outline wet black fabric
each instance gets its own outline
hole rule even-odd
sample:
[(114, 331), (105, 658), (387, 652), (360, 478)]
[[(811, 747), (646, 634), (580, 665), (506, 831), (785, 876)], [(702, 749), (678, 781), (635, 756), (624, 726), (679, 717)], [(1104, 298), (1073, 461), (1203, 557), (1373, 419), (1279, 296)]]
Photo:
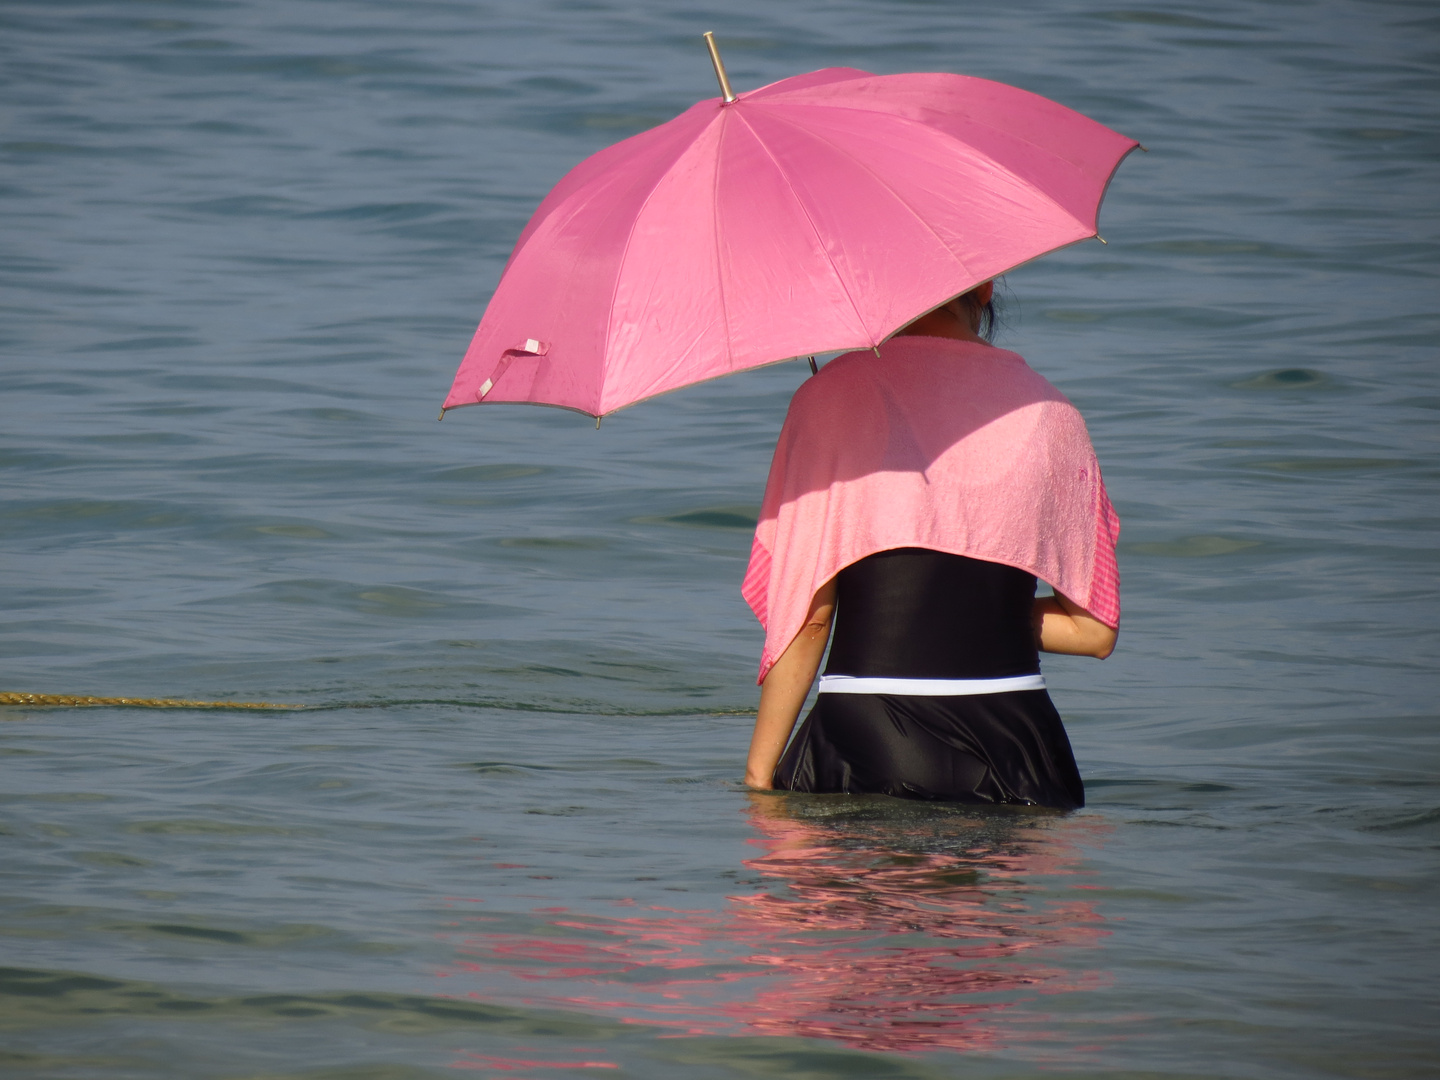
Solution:
[(899, 797), (985, 804), (1020, 804), (1073, 809), (1084, 805), (1084, 788), (1061, 720), (1045, 690), (948, 697), (854, 694), (822, 694), (778, 765), (773, 781), (776, 788), (804, 792), (878, 793)]
[[(1074, 809), (1084, 805), (1084, 789), (1063, 724), (1045, 690), (942, 697), (880, 694), (821, 694), (777, 766), (773, 780), (776, 789), (821, 793), (877, 793), (899, 797), (983, 804), (1018, 804)], [(826, 673), (870, 677), (933, 678), (997, 678), (1038, 673), (1039, 663), (1030, 619), (1036, 578), (1014, 568), (921, 549), (903, 549), (875, 554), (843, 570), (837, 580), (837, 617)]]

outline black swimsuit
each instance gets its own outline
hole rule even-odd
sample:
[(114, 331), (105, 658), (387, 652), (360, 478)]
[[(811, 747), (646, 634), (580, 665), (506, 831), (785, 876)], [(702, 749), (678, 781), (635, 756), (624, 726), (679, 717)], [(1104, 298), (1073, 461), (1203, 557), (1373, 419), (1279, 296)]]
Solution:
[[(777, 766), (774, 787), (805, 792), (881, 793), (898, 797), (992, 804), (1019, 804), (1071, 809), (1084, 805), (1084, 790), (1061, 719), (1043, 688), (950, 696), (925, 696), (901, 693), (822, 693)], [(994, 679), (1039, 674), (1039, 660), (1030, 619), (1036, 584), (1035, 576), (1007, 566), (919, 548), (903, 548), (876, 553), (845, 568), (837, 577), (837, 618), (825, 674), (906, 679)]]

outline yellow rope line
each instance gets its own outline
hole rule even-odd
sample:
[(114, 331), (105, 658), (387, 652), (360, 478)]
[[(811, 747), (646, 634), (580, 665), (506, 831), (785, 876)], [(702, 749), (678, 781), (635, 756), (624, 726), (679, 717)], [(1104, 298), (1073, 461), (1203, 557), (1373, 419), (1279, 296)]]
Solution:
[[(144, 708), (288, 710), (314, 709), (315, 705), (258, 702), (206, 701), (161, 698), (157, 699), (41, 694), (0, 691), (0, 706), (59, 707), (94, 707), (98, 706)], [(701, 710), (700, 715), (725, 716), (756, 716), (755, 709), (723, 709)], [(375, 707), (367, 703), (347, 706), (360, 708)], [(399, 705), (411, 704), (415, 702), (394, 702)], [(336, 706), (317, 706), (323, 708)]]
[(13, 705), (46, 707), (51, 706), (123, 706), (145, 708), (233, 709), (302, 709), (304, 705), (266, 703), (262, 702), (202, 701), (180, 699), (156, 699), (40, 694), (17, 692), (0, 692), (0, 706)]

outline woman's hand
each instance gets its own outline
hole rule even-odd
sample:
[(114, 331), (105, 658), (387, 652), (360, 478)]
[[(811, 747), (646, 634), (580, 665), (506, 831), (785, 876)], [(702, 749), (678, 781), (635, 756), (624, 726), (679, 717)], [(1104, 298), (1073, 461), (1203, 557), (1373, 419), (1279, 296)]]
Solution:
[(1054, 596), (1036, 598), (1032, 610), (1032, 622), (1038, 648), (1045, 652), (1106, 658), (1113, 652), (1119, 632), (1109, 627), (1070, 599), (1057, 592)]
[(759, 708), (746, 766), (745, 783), (754, 789), (768, 790), (772, 788), (772, 777), (797, 718), (816, 676), (828, 642), (835, 609), (836, 586), (833, 579), (819, 589), (813, 597), (805, 624), (767, 674), (762, 684)]

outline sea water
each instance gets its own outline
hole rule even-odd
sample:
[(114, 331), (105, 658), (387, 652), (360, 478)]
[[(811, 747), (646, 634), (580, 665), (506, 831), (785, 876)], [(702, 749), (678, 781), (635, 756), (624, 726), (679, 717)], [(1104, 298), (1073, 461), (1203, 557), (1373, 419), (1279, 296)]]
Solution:
[[(94, 1078), (692, 1077), (1428, 1077), (1440, 1074), (1436, 619), (1440, 19), (1430, 3), (1278, 0), (961, 3), (865, 0), (722, 4), (431, 0), (50, 1), (0, 4), (0, 456), (5, 484), (0, 691), (307, 704), (304, 711), (1, 708), (0, 1061), (16, 1076)], [(824, 66), (969, 72), (1046, 94), (1145, 143), (1119, 170), (1100, 221), (1104, 236), (1009, 274), (1002, 344), (1021, 352), (1084, 410), (1121, 517), (1125, 618), (1118, 652), (1104, 664), (1054, 656), (1044, 666), (1087, 783), (1087, 809), (1064, 817), (861, 798), (753, 796), (740, 783), (761, 633), (737, 593), (769, 454), (804, 363), (781, 365), (664, 397), (594, 424), (558, 411), (496, 406), (434, 416), (514, 240), (547, 188), (584, 156), (716, 93), (699, 34), (714, 29), (738, 90)]]

